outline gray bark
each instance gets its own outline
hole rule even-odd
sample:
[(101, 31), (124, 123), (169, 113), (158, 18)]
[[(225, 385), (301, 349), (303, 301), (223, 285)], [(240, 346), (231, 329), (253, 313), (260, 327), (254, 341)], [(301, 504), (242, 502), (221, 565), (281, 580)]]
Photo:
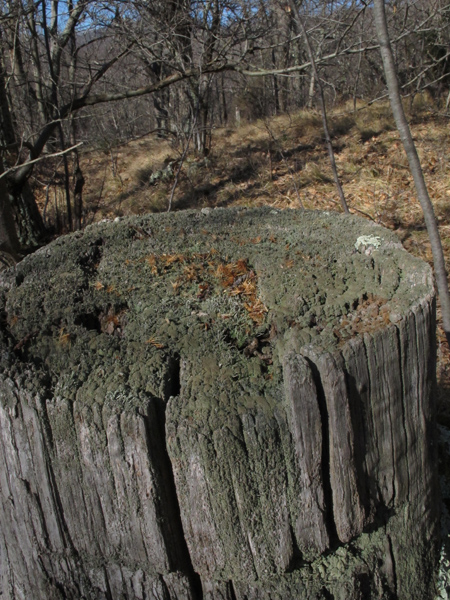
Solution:
[[(12, 257), (15, 262), (19, 260), (20, 250), (20, 245), (18, 237), (17, 238), (16, 228), (10, 203), (10, 198), (5, 179), (1, 177), (0, 182), (0, 251), (8, 253)], [(3, 171), (3, 162), (0, 156), (0, 176)]]
[(0, 443), (0, 564), (2, 597), (9, 599), (200, 599), (216, 600), (323, 599), (355, 600), (376, 599), (424, 600), (433, 598), (433, 576), (438, 558), (438, 510), (433, 396), (435, 306), (430, 268), (401, 249), (393, 233), (357, 218), (304, 211), (280, 212), (258, 209), (167, 214), (103, 224), (55, 241), (2, 275), (0, 294)]
[(390, 42), (384, 5), (384, 0), (374, 0), (374, 11), (376, 30), (380, 45), (380, 49), (392, 111), (400, 137), (406, 153), (416, 189), (418, 199), (421, 205), (431, 245), (437, 286), (442, 309), (442, 320), (448, 343), (450, 344), (450, 298), (445, 261), (440, 235), (432, 203), (429, 196), (420, 161), (403, 108), (395, 63)]

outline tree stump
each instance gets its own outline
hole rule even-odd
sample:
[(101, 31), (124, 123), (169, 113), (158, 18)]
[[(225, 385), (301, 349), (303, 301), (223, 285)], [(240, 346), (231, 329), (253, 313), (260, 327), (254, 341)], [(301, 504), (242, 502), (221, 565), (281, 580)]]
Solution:
[(361, 219), (328, 213), (256, 209), (208, 209), (106, 222), (57, 240), (2, 274), (0, 292), (1, 335), (0, 340), (0, 558), (2, 599), (299, 600), (431, 599), (438, 552), (438, 503), (433, 396), (435, 369), (435, 300), (430, 268), (404, 251), (393, 233)]

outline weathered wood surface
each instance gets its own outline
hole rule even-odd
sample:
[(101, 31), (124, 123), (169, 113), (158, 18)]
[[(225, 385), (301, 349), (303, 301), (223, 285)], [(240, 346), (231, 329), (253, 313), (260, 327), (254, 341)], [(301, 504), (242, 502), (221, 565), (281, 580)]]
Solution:
[(401, 249), (393, 234), (359, 219), (316, 213), (257, 209), (164, 215), (102, 224), (54, 243), (2, 275), (0, 293), (0, 541), (1, 598), (13, 599), (295, 600), (431, 599), (437, 555), (438, 505), (433, 404), (435, 307), (430, 269)]

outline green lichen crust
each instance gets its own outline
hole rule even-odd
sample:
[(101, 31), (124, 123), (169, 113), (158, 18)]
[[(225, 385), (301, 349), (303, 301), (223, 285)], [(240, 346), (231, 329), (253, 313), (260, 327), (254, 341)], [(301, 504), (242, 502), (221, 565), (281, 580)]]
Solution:
[(11, 597), (81, 598), (226, 598), (247, 599), (393, 598), (422, 600), (431, 597), (436, 554), (437, 499), (433, 439), (434, 294), (429, 266), (404, 252), (393, 233), (359, 218), (327, 213), (262, 209), (217, 209), (115, 220), (57, 240), (2, 275), (0, 294), (2, 333), (0, 349), (0, 458), (7, 467), (0, 482), (1, 570)]

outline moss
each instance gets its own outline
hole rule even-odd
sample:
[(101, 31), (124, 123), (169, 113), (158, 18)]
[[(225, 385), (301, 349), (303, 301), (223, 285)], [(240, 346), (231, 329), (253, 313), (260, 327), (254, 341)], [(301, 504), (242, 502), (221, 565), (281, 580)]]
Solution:
[[(375, 302), (398, 315), (431, 291), (431, 269), (401, 250), (394, 234), (355, 217), (302, 211), (280, 212), (262, 208), (182, 213), (134, 218), (88, 227), (84, 232), (62, 238), (24, 261), (4, 277), (0, 308), (5, 323), (0, 368), (9, 373), (32, 366), (34, 370), (46, 374), (45, 393), (61, 400), (64, 410), (52, 412), (52, 399), (48, 401), (50, 422), (55, 442), (68, 450), (56, 470), (69, 468), (82, 442), (76, 431), (82, 421), (90, 424), (88, 440), (93, 452), (107, 454), (107, 426), (111, 422), (120, 444), (122, 420), (145, 417), (148, 429), (162, 427), (161, 406), (168, 404), (165, 415), (167, 446), (175, 473), (178, 497), (186, 499), (182, 510), (186, 525), (190, 517), (191, 471), (198, 477), (216, 536), (211, 543), (217, 556), (213, 578), (236, 581), (236, 589), (258, 589), (262, 598), (353, 598), (384, 553), (377, 531), (318, 559), (316, 548), (296, 548), (294, 528), (299, 511), (299, 472), (286, 415), (282, 366), (284, 356), (307, 345), (332, 352), (348, 337), (365, 333), (358, 325)], [(133, 510), (142, 510), (142, 500), (132, 483), (122, 518), (133, 520)], [(412, 577), (417, 556), (404, 568)], [(403, 536), (403, 525), (398, 520), (396, 536)], [(373, 328), (387, 325), (381, 315)], [(367, 239), (375, 242), (367, 253)], [(105, 457), (105, 470), (113, 469)]]

